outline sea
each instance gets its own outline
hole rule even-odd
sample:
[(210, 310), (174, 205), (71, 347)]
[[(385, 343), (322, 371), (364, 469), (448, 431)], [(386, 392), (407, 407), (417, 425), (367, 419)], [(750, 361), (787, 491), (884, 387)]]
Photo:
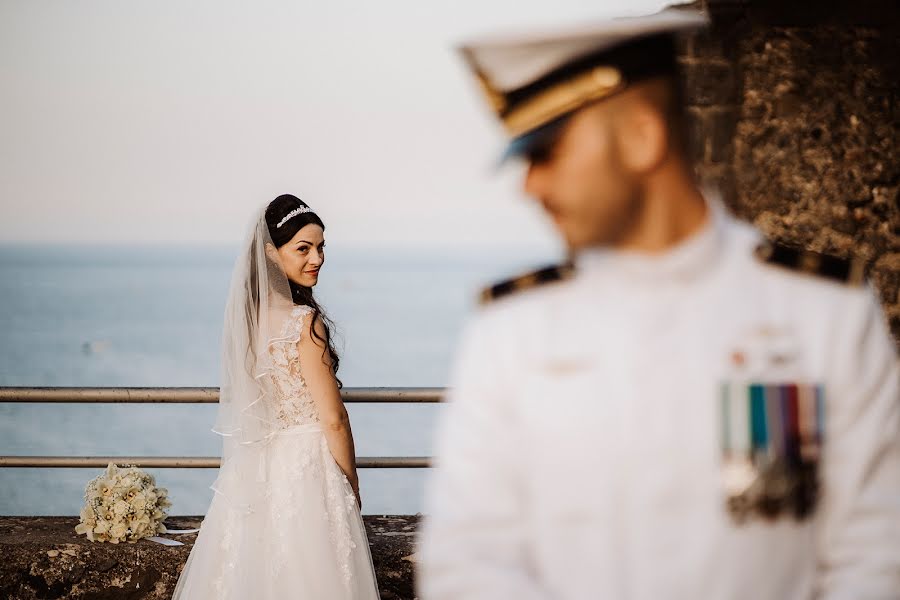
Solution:
[[(237, 246), (134, 245), (44, 245), (0, 244), (0, 386), (60, 386), (143, 387), (218, 386), (223, 310)], [(471, 248), (437, 249), (368, 247), (330, 248), (315, 294), (337, 324), (341, 363), (339, 375), (346, 387), (378, 386), (393, 387), (446, 386), (458, 338), (467, 317), (474, 311), (478, 289), (491, 281), (553, 260), (552, 250)], [(40, 404), (0, 403), (0, 455), (106, 455), (217, 456), (221, 450), (221, 438), (211, 431), (216, 405), (166, 404)], [(349, 405), (358, 456), (430, 456), (434, 429), (443, 409), (441, 405)], [(83, 502), (84, 486), (101, 471), (95, 468), (0, 468), (0, 515), (77, 515)], [(359, 469), (364, 514), (413, 514), (421, 512), (426, 469)], [(149, 469), (159, 485), (169, 490), (173, 515), (203, 515), (209, 506), (215, 469)]]

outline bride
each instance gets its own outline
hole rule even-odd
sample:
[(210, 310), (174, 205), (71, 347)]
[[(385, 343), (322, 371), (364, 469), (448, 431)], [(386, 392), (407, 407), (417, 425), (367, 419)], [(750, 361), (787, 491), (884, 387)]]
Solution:
[(273, 200), (259, 215), (235, 267), (226, 310), (223, 337), (223, 379), (215, 431), (224, 437), (223, 462), (212, 490), (216, 491), (197, 539), (176, 586), (174, 598), (188, 600), (215, 598), (353, 600), (378, 598), (375, 575), (360, 511), (361, 506), (350, 423), (339, 393), (338, 360), (331, 339), (330, 322), (311, 294), (324, 260), (324, 222), (296, 196), (282, 195)]

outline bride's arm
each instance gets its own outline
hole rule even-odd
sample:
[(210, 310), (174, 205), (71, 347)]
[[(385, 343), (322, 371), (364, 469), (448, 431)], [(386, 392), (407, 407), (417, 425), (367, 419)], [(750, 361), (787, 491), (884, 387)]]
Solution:
[[(318, 410), (319, 417), (331, 454), (350, 482), (359, 500), (358, 478), (356, 470), (355, 451), (349, 417), (340, 395), (336, 379), (332, 370), (331, 356), (323, 346), (324, 332), (321, 321), (317, 320), (314, 324), (306, 325), (306, 330), (298, 343), (302, 375)], [(317, 337), (312, 335), (311, 327), (316, 327)]]

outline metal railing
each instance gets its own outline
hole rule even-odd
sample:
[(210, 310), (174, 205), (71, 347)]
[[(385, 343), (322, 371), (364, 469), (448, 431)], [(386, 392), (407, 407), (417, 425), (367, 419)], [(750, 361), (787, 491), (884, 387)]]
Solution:
[[(0, 403), (217, 403), (219, 399), (219, 388), (60, 388), (0, 387)], [(101, 468), (110, 463), (127, 464), (150, 468), (219, 468), (220, 457), (150, 456), (0, 456), (0, 467), (79, 468)], [(442, 399), (444, 390), (440, 388), (346, 388), (340, 391), (345, 403), (439, 403)], [(430, 466), (430, 457), (389, 457), (357, 457), (358, 468), (425, 468)]]

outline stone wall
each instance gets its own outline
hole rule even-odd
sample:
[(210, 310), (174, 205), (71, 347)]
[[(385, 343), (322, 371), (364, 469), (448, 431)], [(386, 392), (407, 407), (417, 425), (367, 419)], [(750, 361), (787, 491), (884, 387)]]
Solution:
[[(166, 536), (186, 542), (184, 546), (168, 547), (146, 540), (124, 544), (93, 543), (73, 532), (78, 519), (74, 517), (0, 517), (0, 600), (58, 599), (75, 600), (170, 599), (180, 572), (197, 535)], [(414, 538), (419, 518), (413, 516), (364, 516), (382, 600), (413, 600)], [(166, 524), (174, 530), (199, 526), (200, 517), (167, 518)]]
[(717, 185), (734, 213), (756, 224), (770, 237), (789, 244), (844, 257), (855, 256), (868, 261), (870, 279), (877, 288), (896, 340), (900, 344), (900, 109), (900, 2), (882, 0), (791, 2), (768, 0), (701, 0), (700, 5), (713, 19), (712, 29), (687, 41), (681, 50), (694, 157), (700, 179)]

